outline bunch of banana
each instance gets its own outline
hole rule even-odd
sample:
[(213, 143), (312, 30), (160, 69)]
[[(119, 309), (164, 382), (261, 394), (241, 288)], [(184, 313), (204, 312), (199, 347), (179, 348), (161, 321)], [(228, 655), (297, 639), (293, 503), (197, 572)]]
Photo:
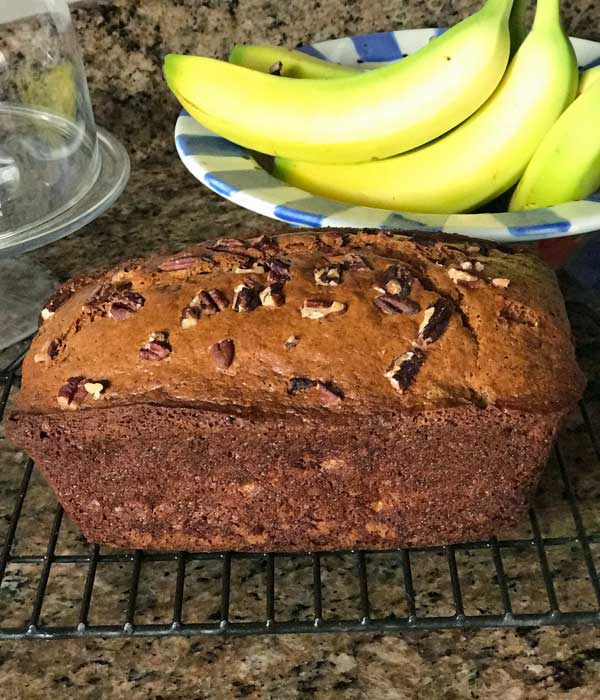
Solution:
[(511, 201), (511, 210), (546, 206), (585, 197), (600, 186), (600, 66), (585, 72), (579, 80), (574, 52), (561, 26), (559, 0), (538, 0), (532, 29), (528, 34), (524, 17), (530, 0), (487, 0), (482, 9), (409, 57), (372, 70), (338, 65), (299, 52), (265, 46), (234, 46), (229, 64), (195, 57), (167, 56), (165, 72), (169, 85), (189, 113), (210, 129), (247, 147), (275, 156), (274, 174), (282, 180), (316, 194), (350, 203), (396, 210), (448, 214), (475, 210), (520, 182)]
[(169, 86), (184, 108), (204, 126), (241, 145), (259, 152), (318, 163), (354, 163), (390, 157), (422, 145), (442, 135), (468, 118), (489, 98), (504, 74), (510, 53), (509, 18), (513, 0), (488, 0), (481, 9), (414, 54), (378, 69), (323, 80), (312, 78), (300, 80), (272, 75), (218, 60), (194, 56), (168, 55), (165, 60), (164, 73)]
[(575, 96), (578, 82), (577, 65), (571, 45), (561, 26), (558, 10), (558, 0), (539, 0), (533, 27), (513, 58), (502, 81), (490, 99), (473, 115), (450, 133), (418, 149), (385, 160), (344, 166), (320, 164), (277, 158), (275, 162), (275, 175), (295, 186), (333, 199), (380, 208), (431, 213), (453, 213), (470, 211), (490, 201), (511, 187), (519, 180), (541, 141)]

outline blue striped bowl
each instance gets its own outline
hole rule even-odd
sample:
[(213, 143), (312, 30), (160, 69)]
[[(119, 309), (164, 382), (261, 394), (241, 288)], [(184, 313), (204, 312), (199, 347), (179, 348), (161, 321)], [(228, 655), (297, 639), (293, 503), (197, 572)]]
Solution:
[[(187, 169), (209, 188), (238, 205), (267, 216), (293, 225), (319, 227), (363, 227), (452, 232), (495, 241), (535, 240), (584, 233), (600, 229), (600, 192), (590, 198), (553, 207), (524, 212), (445, 215), (406, 213), (347, 204), (313, 195), (300, 189), (288, 186), (268, 173), (257, 163), (246, 149), (220, 137), (202, 126), (183, 110), (176, 123), (175, 136), (177, 151)], [(306, 53), (335, 62), (351, 65), (359, 63), (375, 64), (399, 59), (417, 50), (442, 33), (444, 29), (416, 29), (363, 35), (322, 42), (301, 48)], [(587, 68), (600, 63), (600, 43), (579, 39), (572, 39), (580, 67)]]

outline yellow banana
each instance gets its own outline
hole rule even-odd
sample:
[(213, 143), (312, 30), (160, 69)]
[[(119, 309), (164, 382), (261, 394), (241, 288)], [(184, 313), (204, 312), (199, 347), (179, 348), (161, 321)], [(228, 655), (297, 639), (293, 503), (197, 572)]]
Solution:
[(557, 0), (538, 0), (538, 7), (533, 27), (512, 61), (502, 82), (494, 94), (479, 111), (450, 133), (432, 143), (410, 152), (382, 161), (349, 165), (323, 165), (278, 158), (275, 162), (274, 174), (291, 184), (316, 194), (351, 203), (389, 209), (428, 213), (454, 213), (472, 210), (496, 197), (518, 181), (541, 140), (575, 96), (578, 80), (577, 65), (572, 47), (561, 26)]
[(349, 163), (382, 158), (414, 148), (444, 133), (471, 115), (492, 93), (505, 71), (510, 48), (508, 20), (513, 0), (487, 0), (484, 7), (414, 54), (387, 66), (342, 78), (297, 80), (269, 75), (214, 59), (170, 54), (165, 58), (164, 73), (170, 88), (194, 118), (216, 133), (248, 148), (268, 154), (326, 163)]
[(584, 92), (596, 82), (600, 77), (600, 65), (587, 69), (581, 73), (579, 84), (578, 94), (582, 94)]
[(269, 73), (272, 67), (281, 62), (281, 68), (279, 74), (282, 77), (308, 79), (313, 78), (317, 79), (321, 78), (326, 79), (342, 77), (358, 74), (364, 71), (357, 67), (341, 65), (312, 56), (296, 50), (289, 50), (285, 48), (262, 45), (235, 45), (228, 58), (231, 63), (265, 73)]
[(584, 91), (563, 114), (548, 133), (535, 153), (512, 197), (509, 208), (514, 211), (546, 207), (584, 198), (600, 189), (600, 81), (597, 80)]

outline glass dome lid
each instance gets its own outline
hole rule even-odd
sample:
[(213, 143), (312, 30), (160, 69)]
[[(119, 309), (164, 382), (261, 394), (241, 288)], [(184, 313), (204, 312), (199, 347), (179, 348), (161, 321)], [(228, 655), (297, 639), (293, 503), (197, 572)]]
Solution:
[(0, 2), (0, 255), (18, 253), (38, 247), (70, 233), (99, 215), (109, 207), (124, 189), (129, 175), (129, 159), (123, 147), (110, 134), (96, 127), (82, 61), (66, 0), (19, 0), (19, 2)]

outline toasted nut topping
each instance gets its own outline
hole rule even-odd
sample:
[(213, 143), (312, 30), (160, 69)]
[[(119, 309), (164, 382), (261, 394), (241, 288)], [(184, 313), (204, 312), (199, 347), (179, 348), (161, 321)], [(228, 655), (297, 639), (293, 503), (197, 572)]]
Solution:
[(474, 267), (475, 271), (480, 272), (482, 272), (484, 269), (484, 264), (479, 261), (475, 261), (474, 263)]
[(171, 354), (172, 348), (168, 340), (168, 332), (155, 332), (150, 335), (148, 340), (139, 351), (139, 355), (140, 359), (150, 361), (159, 361), (165, 359)]
[(415, 302), (409, 299), (402, 298), (402, 296), (385, 293), (374, 299), (374, 304), (386, 314), (396, 314), (403, 313), (414, 314), (420, 312), (420, 306)]
[(235, 353), (235, 347), (233, 339), (225, 339), (218, 342), (211, 346), (210, 351), (212, 358), (219, 369), (225, 370), (229, 368), (233, 362)]
[(288, 382), (288, 386), (287, 390), (288, 394), (293, 395), (299, 392), (313, 387), (317, 385), (317, 381), (306, 377), (292, 377)]
[(183, 309), (181, 315), (181, 326), (184, 330), (196, 326), (201, 315), (201, 309), (199, 305), (194, 303), (198, 297), (194, 297), (191, 304)]
[(262, 305), (268, 307), (279, 307), (285, 304), (285, 298), (283, 292), (283, 284), (280, 283), (266, 287), (259, 295)]
[(412, 276), (408, 270), (401, 265), (391, 265), (384, 272), (381, 286), (387, 293), (399, 296), (406, 299), (410, 294), (412, 286)]
[(470, 254), (475, 254), (479, 253), (481, 249), (479, 245), (474, 244), (466, 247), (466, 252)]
[(340, 265), (336, 264), (330, 264), (314, 270), (314, 276), (316, 284), (320, 286), (336, 286), (342, 283), (342, 269)]
[(306, 299), (301, 308), (301, 314), (303, 318), (315, 320), (327, 317), (332, 317), (344, 314), (347, 310), (347, 304), (336, 301), (331, 302), (317, 299)]
[(510, 284), (510, 280), (506, 278), (495, 278), (491, 280), (491, 284), (496, 287), (499, 288), (507, 288)]
[(404, 393), (415, 381), (425, 359), (425, 354), (420, 350), (415, 348), (412, 350), (404, 353), (395, 359), (385, 373), (385, 375), (389, 380), (393, 387), (400, 393)]
[(42, 309), (41, 313), (41, 317), (44, 322), (54, 315), (55, 312), (46, 307)]
[(359, 254), (353, 253), (347, 253), (342, 255), (330, 256), (329, 259), (334, 262), (340, 264), (344, 270), (353, 269), (357, 271), (363, 271), (372, 269), (367, 259)]
[(291, 264), (287, 261), (274, 258), (266, 261), (265, 265), (268, 272), (267, 280), (268, 284), (273, 285), (288, 282), (291, 277), (289, 269)]
[(261, 305), (260, 292), (260, 288), (255, 285), (251, 280), (247, 280), (242, 284), (238, 285), (234, 290), (234, 299), (232, 305), (232, 307), (235, 311), (240, 313), (252, 311)]
[(447, 274), (455, 284), (462, 284), (467, 285), (478, 284), (480, 281), (478, 277), (468, 272), (451, 267), (448, 269)]
[(300, 340), (299, 338), (293, 335), (292, 335), (290, 336), (289, 336), (285, 343), (285, 347), (288, 351), (289, 350), (293, 349), (299, 344)]
[(65, 384), (59, 390), (57, 396), (57, 400), (60, 407), (64, 409), (74, 410), (78, 408), (88, 395), (83, 385), (87, 380), (84, 376), (75, 376), (69, 378)]
[(42, 347), (41, 352), (35, 354), (34, 359), (34, 363), (44, 363), (54, 359), (58, 356), (61, 344), (60, 339), (55, 339), (46, 342)]
[(189, 305), (182, 310), (181, 319), (181, 326), (185, 329), (195, 326), (202, 315), (207, 316), (212, 316), (228, 307), (228, 299), (217, 289), (208, 289), (210, 290), (201, 289), (198, 293), (192, 300)]
[(232, 238), (220, 238), (208, 243), (206, 247), (217, 252), (239, 252), (245, 250), (246, 248), (244, 241)]
[(335, 405), (341, 402), (344, 397), (343, 392), (331, 382), (324, 382), (318, 381), (317, 384), (321, 401), (328, 405)]
[(263, 263), (256, 261), (254, 261), (250, 267), (242, 268), (244, 267), (238, 267), (234, 269), (234, 273), (239, 274), (253, 274), (251, 273), (259, 274), (263, 274), (265, 271), (265, 267)]
[(473, 267), (473, 263), (470, 261), (463, 261), (460, 266), (462, 270), (471, 270)]
[(447, 327), (452, 314), (453, 306), (451, 301), (446, 297), (441, 297), (425, 310), (424, 317), (418, 331), (419, 340), (427, 345), (438, 340), (445, 331)]
[(200, 261), (209, 262), (209, 258), (203, 256), (190, 254), (180, 254), (167, 259), (160, 263), (158, 270), (163, 271), (176, 271), (189, 269)]
[(261, 252), (267, 252), (274, 253), (277, 249), (277, 244), (275, 240), (263, 234), (256, 237), (250, 238), (245, 240), (246, 244), (251, 248), (253, 248)]
[(317, 387), (319, 392), (319, 396), (322, 402), (328, 405), (334, 405), (343, 400), (344, 396), (343, 391), (331, 381), (324, 382), (320, 380), (316, 380), (306, 377), (293, 377), (288, 382), (288, 394), (293, 395), (299, 392), (307, 390), (312, 388)]
[(108, 312), (108, 316), (116, 320), (123, 320), (131, 316), (144, 306), (145, 302), (145, 298), (140, 294), (131, 290), (125, 290), (111, 304)]
[(104, 392), (106, 388), (104, 383), (100, 382), (96, 382), (86, 381), (83, 386), (86, 392), (91, 395), (94, 400), (98, 400)]

